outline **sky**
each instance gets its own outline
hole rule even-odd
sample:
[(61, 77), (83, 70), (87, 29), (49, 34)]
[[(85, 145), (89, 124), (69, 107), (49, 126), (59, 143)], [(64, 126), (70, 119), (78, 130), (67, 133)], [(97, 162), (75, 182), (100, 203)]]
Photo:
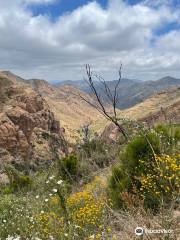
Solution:
[(180, 0), (99, 0), (95, 1), (87, 0), (0, 0), (0, 70), (8, 70), (25, 78), (36, 78), (45, 79), (49, 81), (66, 80), (77, 80), (85, 78), (85, 64), (90, 64), (93, 71), (99, 74), (108, 80), (115, 79), (121, 62), (123, 66), (122, 73), (122, 77), (145, 80), (154, 80), (169, 75), (175, 77), (180, 78)]

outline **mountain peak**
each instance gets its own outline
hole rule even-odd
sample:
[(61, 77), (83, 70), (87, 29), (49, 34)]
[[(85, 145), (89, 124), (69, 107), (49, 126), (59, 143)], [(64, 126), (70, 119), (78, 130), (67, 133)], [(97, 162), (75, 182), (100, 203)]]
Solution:
[(20, 83), (18, 82), (25, 83), (26, 81), (24, 79), (16, 75), (10, 71), (0, 71), (0, 75), (1, 79), (3, 77), (8, 78), (8, 80), (9, 80), (13, 83)]
[(30, 84), (35, 91), (41, 93), (43, 95), (50, 94), (54, 92), (54, 89), (52, 85), (45, 80), (41, 79), (31, 79), (26, 81), (28, 82), (26, 83)]

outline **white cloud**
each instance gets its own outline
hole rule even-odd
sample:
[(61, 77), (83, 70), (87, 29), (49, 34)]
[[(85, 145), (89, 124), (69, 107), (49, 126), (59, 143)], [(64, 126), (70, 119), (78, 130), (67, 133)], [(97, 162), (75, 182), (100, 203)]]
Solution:
[(0, 68), (6, 68), (28, 77), (39, 77), (47, 79), (75, 79), (82, 78), (84, 73), (84, 63), (92, 63), (96, 69), (100, 71), (104, 71), (105, 76), (110, 78), (121, 60), (124, 65), (124, 72), (126, 76), (150, 79), (165, 75), (167, 71), (174, 76), (178, 74), (180, 65), (179, 58), (180, 51), (178, 39), (180, 33), (175, 31), (159, 37), (155, 36), (154, 32), (168, 23), (178, 22), (179, 16), (179, 10), (174, 11), (168, 6), (164, 5), (154, 8), (144, 3), (132, 6), (126, 4), (120, 0), (110, 0), (107, 9), (103, 9), (97, 2), (92, 2), (71, 12), (59, 17), (54, 23), (46, 16), (40, 15), (35, 17), (23, 4), (24, 1), (45, 4), (54, 0), (17, 0), (10, 4), (10, 0), (0, 0)]
[(144, 0), (143, 3), (148, 6), (153, 7), (158, 7), (163, 5), (170, 6), (177, 5), (177, 7), (180, 3), (179, 4), (178, 0), (177, 1), (175, 0)]
[(158, 38), (157, 41), (156, 46), (163, 51), (171, 51), (175, 53), (177, 52), (180, 53), (180, 30), (174, 30)]

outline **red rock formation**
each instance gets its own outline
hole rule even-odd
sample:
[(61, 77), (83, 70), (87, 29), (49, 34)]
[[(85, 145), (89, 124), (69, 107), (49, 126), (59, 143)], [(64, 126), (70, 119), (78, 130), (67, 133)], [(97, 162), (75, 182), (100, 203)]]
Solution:
[(54, 116), (45, 100), (29, 86), (21, 82), (20, 84), (10, 80), (6, 77), (0, 77), (0, 93), (3, 98), (2, 102), (0, 98), (0, 163), (1, 165), (8, 162), (23, 163), (35, 164), (38, 165), (41, 163), (52, 161), (65, 152), (62, 134), (60, 130), (60, 125)]

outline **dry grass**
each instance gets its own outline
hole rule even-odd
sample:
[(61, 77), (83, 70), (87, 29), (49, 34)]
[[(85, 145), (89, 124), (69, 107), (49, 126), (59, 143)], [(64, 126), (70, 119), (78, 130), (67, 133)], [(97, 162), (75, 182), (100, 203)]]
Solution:
[(176, 102), (180, 101), (180, 89), (178, 88), (179, 89), (174, 89), (157, 94), (154, 95), (143, 102), (134, 106), (135, 107), (130, 108), (126, 110), (122, 111), (122, 116), (128, 118), (130, 118), (136, 120), (144, 117), (151, 113), (154, 113), (160, 110), (161, 107), (166, 107), (170, 106)]
[[(141, 119), (151, 114), (158, 112), (161, 108), (161, 107), (166, 108), (174, 104), (175, 103), (180, 101), (180, 88), (176, 89), (174, 89), (157, 94), (154, 95), (149, 98), (141, 103), (138, 104), (128, 109), (123, 110), (119, 112), (119, 117), (122, 118), (131, 119), (136, 120)], [(101, 133), (104, 129), (109, 123), (105, 118), (101, 117), (101, 118), (94, 122), (92, 127), (94, 131), (99, 132)]]
[[(180, 236), (178, 232), (180, 226), (178, 225), (180, 218), (178, 214), (174, 211), (170, 208), (170, 209), (165, 211), (163, 210), (159, 213), (157, 215), (153, 215), (144, 211), (143, 208), (131, 208), (130, 210), (124, 211), (116, 212), (118, 211), (112, 211), (113, 219), (111, 224), (113, 225), (113, 231), (115, 235), (118, 240), (129, 240), (136, 239), (153, 240), (158, 239), (156, 240), (171, 239), (179, 239)], [(156, 233), (146, 233), (146, 229), (149, 230), (172, 230), (172, 234)], [(138, 226), (143, 228), (145, 233), (144, 233), (143, 237), (139, 237), (135, 235), (135, 230)]]

